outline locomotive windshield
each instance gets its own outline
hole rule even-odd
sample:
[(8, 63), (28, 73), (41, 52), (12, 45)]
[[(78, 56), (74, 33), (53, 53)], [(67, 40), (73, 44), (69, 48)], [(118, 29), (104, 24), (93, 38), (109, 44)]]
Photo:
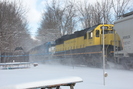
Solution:
[(101, 26), (101, 29), (107, 30), (108, 28), (108, 26)]
[[(113, 30), (104, 30), (104, 34), (108, 34), (113, 33)], [(103, 31), (100, 33), (103, 34)]]

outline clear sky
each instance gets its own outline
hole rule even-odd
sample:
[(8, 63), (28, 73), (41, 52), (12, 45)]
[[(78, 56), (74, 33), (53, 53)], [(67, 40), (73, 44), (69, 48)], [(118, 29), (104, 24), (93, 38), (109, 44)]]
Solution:
[(27, 16), (26, 17), (29, 23), (29, 28), (32, 35), (36, 34), (37, 29), (39, 26), (41, 21), (43, 9), (44, 7), (44, 0), (21, 0), (23, 4), (23, 6), (27, 7), (25, 8), (28, 12), (27, 11)]
[[(45, 3), (48, 1), (49, 2), (52, 0), (8, 0), (10, 1), (14, 1), (18, 3), (18, 1), (20, 1), (22, 3), (23, 7), (26, 7), (24, 9), (27, 11), (26, 18), (29, 23), (28, 26), (29, 24), (29, 28), (32, 35), (36, 34), (37, 29), (39, 26), (41, 21), (42, 15), (43, 10), (45, 6)], [(86, 1), (94, 2), (97, 0), (88, 0)], [(75, 0), (78, 1), (84, 1), (82, 0)], [(4, 1), (5, 0), (0, 0), (0, 1)]]

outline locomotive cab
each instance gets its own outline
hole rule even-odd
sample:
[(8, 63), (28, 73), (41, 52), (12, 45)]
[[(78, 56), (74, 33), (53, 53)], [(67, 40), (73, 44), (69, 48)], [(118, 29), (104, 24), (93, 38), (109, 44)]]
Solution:
[(86, 38), (88, 39), (85, 39), (85, 43), (87, 51), (92, 55), (94, 55), (95, 52), (96, 56), (99, 55), (96, 59), (100, 59), (98, 58), (101, 54), (99, 53), (102, 53), (103, 45), (103, 29), (104, 31), (104, 41), (105, 51), (106, 59), (112, 61), (113, 61), (113, 58), (114, 48), (118, 50), (120, 50), (121, 46), (120, 39), (118, 35), (115, 31), (114, 29), (113, 31), (113, 25), (109, 24), (105, 24), (104, 27), (101, 23), (101, 25), (99, 25), (91, 29), (89, 29), (89, 32), (88, 30), (86, 34), (87, 36)]
[[(113, 29), (113, 25), (106, 24), (103, 26), (104, 25), (99, 25), (90, 31), (90, 30), (86, 33), (87, 35), (88, 36), (84, 38), (88, 38), (84, 40), (86, 41), (85, 44), (86, 42), (86, 46), (103, 45), (103, 28), (104, 30), (104, 45), (109, 45), (114, 46), (114, 45), (118, 47), (120, 47), (120, 39), (118, 35)], [(119, 42), (114, 42), (117, 41)]]

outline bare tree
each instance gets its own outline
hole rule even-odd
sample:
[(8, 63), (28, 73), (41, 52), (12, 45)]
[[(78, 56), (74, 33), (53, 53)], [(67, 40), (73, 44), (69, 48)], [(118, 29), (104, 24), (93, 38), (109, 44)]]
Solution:
[[(29, 37), (29, 33), (28, 35), (26, 31), (27, 29), (27, 28), (26, 24), (27, 24), (26, 20), (25, 20), (23, 15), (25, 15), (25, 11), (19, 6), (21, 6), (21, 2), (20, 5), (16, 5), (16, 3), (14, 2), (2, 1), (4, 2), (0, 2), (0, 39), (1, 43), (0, 44), (1, 48), (1, 52), (13, 52), (16, 47), (21, 46), (22, 46), (22, 40), (20, 40), (26, 38), (24, 37)], [(25, 34), (26, 35), (21, 35), (21, 34)]]
[(114, 13), (114, 17), (116, 21), (117, 20), (121, 17), (119, 16), (122, 15), (128, 12), (128, 10), (129, 12), (132, 7), (132, 6), (131, 2), (132, 4), (133, 2), (132, 0), (112, 0), (113, 9)]
[(54, 39), (59, 37), (60, 35), (61, 37), (61, 34), (58, 28), (58, 21), (59, 23), (58, 19), (62, 19), (62, 12), (59, 8), (59, 3), (56, 2), (56, 0), (53, 0), (52, 3), (52, 5), (49, 5), (48, 2), (45, 10), (44, 8), (44, 13), (42, 19), (43, 17), (40, 28), (38, 30), (38, 34), (37, 38), (43, 41), (44, 42), (46, 42), (50, 40), (54, 40)]
[(106, 23), (111, 23), (110, 18), (111, 15), (110, 14), (112, 5), (111, 4), (110, 0), (103, 0), (102, 2), (98, 1), (94, 4), (91, 4), (88, 2), (87, 1), (83, 3), (81, 3), (77, 6), (78, 8), (79, 14), (80, 12), (80, 17), (82, 24), (83, 27), (85, 28), (89, 27), (102, 23), (103, 18), (107, 18), (105, 20)]
[[(95, 5), (95, 10), (94, 11), (96, 11), (95, 15), (96, 14), (96, 17), (98, 17), (98, 19), (96, 19), (97, 22), (99, 21), (99, 23), (102, 23), (102, 20), (104, 19), (104, 23), (108, 23), (108, 24), (113, 22), (111, 22), (111, 19), (110, 18), (111, 18), (111, 8), (112, 8), (112, 5), (110, 0), (102, 0), (102, 2), (98, 2), (98, 0)], [(97, 14), (100, 14), (97, 16)], [(95, 20), (95, 19), (94, 20)]]
[(82, 25), (83, 28), (90, 27), (91, 27), (92, 23), (92, 18), (93, 14), (92, 11), (94, 7), (90, 4), (86, 2), (82, 3), (80, 2), (77, 6), (77, 8), (79, 12), (80, 15), (79, 16), (80, 19), (79, 20), (81, 21)]
[(76, 13), (77, 13), (73, 2), (69, 1), (67, 3), (66, 1), (66, 6), (64, 8), (64, 13), (62, 18), (64, 19), (61, 21), (60, 21), (62, 28), (60, 28), (62, 32), (62, 35), (68, 34), (72, 34), (75, 29), (75, 25), (77, 24), (75, 18), (77, 17)]
[[(55, 1), (57, 0), (53, 0), (52, 3), (52, 5), (47, 4), (47, 7), (45, 13), (44, 11), (43, 19), (41, 25), (41, 27), (39, 29), (39, 35), (43, 36), (43, 38), (48, 38), (52, 40), (54, 40), (59, 37), (66, 34), (71, 34), (73, 32), (76, 22), (74, 18), (76, 17), (75, 8), (73, 3), (69, 1), (66, 0), (64, 5), (62, 5), (58, 2)], [(45, 39), (44, 39), (45, 41), (47, 40)]]

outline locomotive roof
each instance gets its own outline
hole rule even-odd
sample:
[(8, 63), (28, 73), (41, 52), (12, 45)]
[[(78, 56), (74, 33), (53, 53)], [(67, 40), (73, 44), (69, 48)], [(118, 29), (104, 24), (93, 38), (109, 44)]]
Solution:
[(85, 35), (87, 31), (91, 31), (95, 29), (98, 25), (95, 25), (95, 26), (84, 29), (83, 30), (74, 32), (74, 34), (66, 35), (65, 35), (60, 38), (59, 37), (56, 41), (55, 40), (56, 44), (60, 44), (64, 43), (64, 41), (78, 37), (83, 36)]

